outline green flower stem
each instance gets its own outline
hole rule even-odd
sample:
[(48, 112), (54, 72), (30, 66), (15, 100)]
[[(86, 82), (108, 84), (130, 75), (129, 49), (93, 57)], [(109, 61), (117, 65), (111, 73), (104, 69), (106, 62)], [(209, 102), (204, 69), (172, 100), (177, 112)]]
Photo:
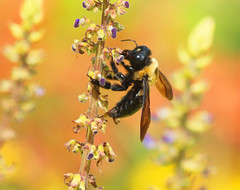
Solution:
[[(98, 97), (100, 93), (99, 91), (99, 87), (92, 85), (92, 88), (90, 102), (88, 113), (88, 116), (90, 120), (94, 120), (98, 115)], [(84, 179), (85, 181), (86, 189), (88, 189), (88, 180), (91, 163), (91, 160), (87, 160), (87, 158), (88, 150), (84, 150), (83, 153), (81, 162), (80, 171), (79, 172), (82, 177), (86, 177)], [(97, 44), (97, 50), (95, 58), (96, 61), (94, 65), (94, 71), (101, 71), (102, 67), (100, 55), (101, 55), (105, 45), (105, 41), (99, 41)], [(105, 30), (106, 32), (106, 26), (108, 23), (108, 18), (109, 17), (105, 16), (105, 11), (108, 6), (109, 2), (108, 0), (104, 0), (103, 2), (102, 15), (101, 25), (104, 31)], [(94, 144), (94, 135), (91, 130), (91, 126), (88, 126), (87, 129), (85, 142), (87, 143)]]

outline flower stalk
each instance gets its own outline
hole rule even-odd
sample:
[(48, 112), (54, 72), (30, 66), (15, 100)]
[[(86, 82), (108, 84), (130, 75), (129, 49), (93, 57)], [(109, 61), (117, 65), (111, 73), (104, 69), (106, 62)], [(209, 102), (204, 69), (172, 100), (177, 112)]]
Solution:
[(202, 20), (193, 31), (189, 38), (187, 48), (181, 48), (178, 53), (179, 59), (184, 66), (174, 73), (172, 83), (175, 89), (178, 93), (175, 99), (172, 101), (171, 106), (159, 109), (156, 114), (157, 119), (162, 121), (166, 127), (165, 127), (160, 141), (154, 141), (150, 138), (154, 146), (150, 147), (157, 149), (158, 158), (157, 161), (163, 165), (170, 164), (175, 166), (174, 172), (172, 177), (167, 180), (167, 190), (174, 190), (200, 189), (204, 187), (202, 183), (200, 187), (197, 187), (196, 179), (201, 177), (206, 178), (205, 174), (209, 169), (207, 156), (194, 150), (194, 145), (196, 145), (202, 135), (211, 128), (212, 122), (212, 118), (211, 114), (204, 110), (200, 110), (199, 107), (201, 105), (203, 96), (208, 88), (207, 82), (199, 78), (200, 73), (210, 64), (212, 58), (208, 53), (212, 43), (214, 28), (214, 21), (210, 16)]
[[(105, 111), (107, 111), (108, 101), (107, 95), (102, 95), (98, 86), (96, 86), (89, 82), (87, 90), (88, 92), (78, 96), (79, 101), (83, 103), (87, 102), (89, 99), (89, 107), (86, 114), (81, 114), (78, 119), (72, 121), (77, 125), (72, 129), (76, 133), (80, 132), (83, 128), (86, 128), (86, 137), (84, 143), (74, 140), (70, 140), (66, 145), (68, 150), (72, 150), (73, 153), (81, 153), (82, 158), (79, 173), (74, 174), (68, 173), (64, 175), (64, 180), (69, 189), (86, 190), (90, 188), (90, 185), (96, 189), (102, 189), (102, 187), (97, 187), (95, 177), (90, 173), (90, 169), (92, 160), (97, 160), (97, 168), (104, 159), (110, 162), (113, 162), (116, 156), (109, 143), (105, 142), (99, 145), (94, 145), (94, 140), (99, 131), (105, 133), (106, 127), (106, 120), (99, 116), (98, 109), (99, 107)], [(117, 32), (121, 32), (124, 27), (119, 23), (115, 21), (116, 15), (122, 15), (126, 12), (123, 8), (129, 8), (129, 4), (128, 1), (119, 0), (117, 3), (110, 3), (110, 0), (97, 1), (91, 0), (85, 0), (82, 5), (86, 10), (96, 12), (101, 11), (101, 25), (96, 24), (89, 19), (85, 17), (81, 19), (76, 19), (74, 25), (75, 28), (88, 25), (84, 37), (81, 41), (75, 40), (72, 46), (73, 51), (80, 54), (87, 52), (89, 55), (94, 54), (92, 58), (92, 70), (89, 70), (87, 75), (92, 79), (99, 80), (100, 84), (104, 83), (107, 72), (111, 72), (108, 67), (107, 63), (111, 59), (117, 60), (121, 57), (120, 53), (123, 51), (118, 48), (113, 48), (105, 47), (105, 42), (108, 36), (115, 39), (117, 36)], [(97, 41), (96, 43), (92, 36), (97, 36)]]
[(12, 70), (10, 79), (1, 79), (0, 82), (1, 110), (0, 129), (0, 149), (4, 143), (15, 136), (15, 132), (10, 125), (13, 120), (17, 122), (23, 122), (27, 113), (33, 110), (35, 106), (34, 97), (41, 97), (45, 92), (43, 88), (33, 81), (33, 78), (36, 73), (36, 66), (43, 61), (44, 54), (41, 49), (33, 49), (32, 46), (34, 43), (39, 41), (43, 37), (44, 31), (43, 29), (38, 30), (34, 29), (43, 19), (43, 0), (24, 0), (21, 6), (20, 12), (21, 24), (14, 23), (10, 23), (9, 27), (12, 35), (15, 39), (14, 44), (10, 45), (10, 44), (5, 47), (3, 53), (11, 62), (16, 63)]
[[(98, 97), (100, 93), (99, 91), (99, 87), (96, 86), (92, 84), (92, 89), (90, 93), (90, 103), (88, 113), (88, 117), (90, 120), (94, 120), (98, 115)], [(91, 164), (91, 160), (87, 160), (87, 158), (88, 150), (84, 150), (83, 153), (80, 169), (80, 175), (85, 177), (85, 180), (88, 181), (88, 178)], [(102, 65), (100, 55), (101, 55), (104, 48), (105, 42), (106, 41), (99, 41), (97, 44), (97, 49), (95, 57), (96, 62), (95, 63), (93, 71), (96, 72), (101, 72), (102, 70)], [(105, 34), (106, 32), (106, 27), (108, 18), (105, 15), (105, 11), (109, 4), (108, 0), (104, 0), (102, 6), (102, 15), (101, 28), (103, 28), (104, 32)], [(88, 126), (87, 129), (86, 135), (86, 139), (85, 143), (94, 144), (94, 138), (95, 136), (92, 131), (90, 126)], [(87, 188), (88, 183), (85, 183)]]

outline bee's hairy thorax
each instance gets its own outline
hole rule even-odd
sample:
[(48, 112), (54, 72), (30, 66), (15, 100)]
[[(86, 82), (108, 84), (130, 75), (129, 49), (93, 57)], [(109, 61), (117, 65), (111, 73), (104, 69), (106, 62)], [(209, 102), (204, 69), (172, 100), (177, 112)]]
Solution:
[(151, 58), (150, 63), (141, 70), (134, 72), (133, 79), (133, 80), (137, 80), (141, 81), (143, 79), (144, 75), (148, 75), (149, 86), (150, 85), (155, 84), (156, 80), (157, 82), (158, 70), (158, 63), (156, 59), (155, 58)]

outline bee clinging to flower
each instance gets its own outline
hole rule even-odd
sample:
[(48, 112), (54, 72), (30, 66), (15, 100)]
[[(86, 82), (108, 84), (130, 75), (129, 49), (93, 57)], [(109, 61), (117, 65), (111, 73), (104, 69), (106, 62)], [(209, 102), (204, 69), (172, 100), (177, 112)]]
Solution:
[[(125, 75), (118, 71), (117, 65), (112, 58), (110, 64), (114, 75), (107, 75), (106, 79), (118, 80), (121, 84), (114, 83), (112, 84), (108, 81), (104, 81), (104, 83), (96, 79), (91, 79), (92, 83), (106, 89), (110, 89), (114, 91), (125, 91), (131, 86), (131, 88), (123, 98), (111, 109), (102, 116), (105, 117), (109, 116), (114, 119), (119, 118), (126, 117), (132, 115), (142, 108), (140, 127), (140, 138), (142, 142), (149, 127), (151, 120), (150, 107), (149, 90), (149, 86), (155, 84), (160, 93), (169, 100), (172, 100), (173, 96), (172, 88), (169, 82), (162, 72), (159, 69), (158, 63), (156, 59), (151, 57), (151, 51), (148, 47), (144, 46), (138, 46), (135, 40), (126, 39), (121, 41), (133, 41), (137, 46), (132, 50), (123, 50), (121, 54), (124, 58), (121, 62), (121, 65), (125, 68), (127, 72)], [(129, 61), (129, 65), (125, 64), (124, 61), (125, 60)]]

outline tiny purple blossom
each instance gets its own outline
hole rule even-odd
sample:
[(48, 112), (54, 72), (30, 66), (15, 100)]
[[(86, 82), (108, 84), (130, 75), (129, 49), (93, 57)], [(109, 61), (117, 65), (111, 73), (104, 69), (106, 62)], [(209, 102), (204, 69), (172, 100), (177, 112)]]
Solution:
[(75, 53), (77, 49), (76, 47), (76, 44), (74, 44), (72, 45), (72, 49)]
[(109, 158), (108, 160), (109, 162), (113, 162), (114, 160), (114, 158)]
[(82, 4), (83, 8), (87, 8), (87, 5), (85, 1), (84, 0)]
[(101, 77), (99, 81), (99, 82), (101, 86), (105, 86), (106, 79), (102, 77)]
[(129, 6), (130, 6), (128, 1), (124, 1), (124, 7), (129, 8)]
[(112, 28), (111, 33), (112, 33), (111, 37), (114, 38), (116, 38), (117, 34), (117, 29), (116, 28)]
[(148, 149), (150, 149), (150, 150), (155, 148), (156, 144), (156, 143), (152, 137), (148, 134), (147, 133), (143, 141), (144, 146)]
[(212, 115), (208, 113), (207, 112), (204, 116), (203, 120), (208, 123), (212, 123), (214, 119), (213, 115)]
[(42, 97), (45, 93), (45, 89), (44, 88), (40, 86), (36, 86), (34, 89), (35, 95), (38, 97)]
[(76, 19), (74, 23), (74, 28), (75, 28), (79, 27), (80, 19)]
[(87, 160), (91, 160), (93, 158), (94, 154), (93, 153), (89, 153), (87, 156)]
[(162, 140), (168, 144), (173, 144), (174, 143), (176, 138), (175, 139), (175, 134), (171, 131), (165, 131), (162, 137)]
[(119, 63), (123, 62), (124, 58), (123, 54), (122, 56), (121, 54), (118, 58), (117, 56), (116, 62)]

